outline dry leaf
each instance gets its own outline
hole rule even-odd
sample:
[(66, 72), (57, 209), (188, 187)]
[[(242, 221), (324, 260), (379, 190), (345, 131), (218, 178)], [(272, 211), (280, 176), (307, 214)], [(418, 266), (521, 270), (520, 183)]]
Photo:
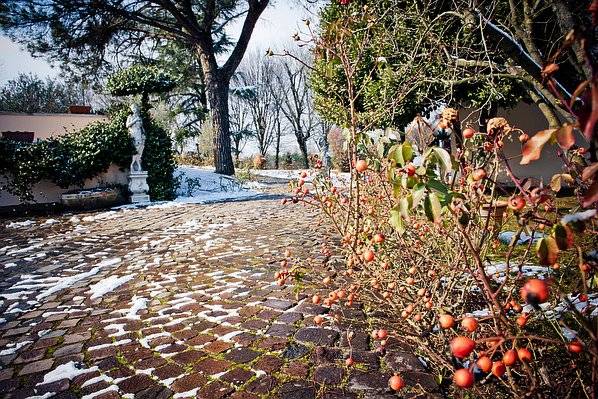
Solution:
[(532, 137), (523, 145), (522, 152), (522, 158), (520, 162), (521, 165), (526, 165), (533, 161), (538, 160), (540, 157), (542, 149), (546, 143), (550, 141), (557, 129), (549, 129), (538, 132)]

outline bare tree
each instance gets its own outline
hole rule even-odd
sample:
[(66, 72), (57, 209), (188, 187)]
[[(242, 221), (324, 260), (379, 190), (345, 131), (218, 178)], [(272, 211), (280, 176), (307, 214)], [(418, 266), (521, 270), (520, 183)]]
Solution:
[(276, 104), (276, 100), (272, 86), (275, 82), (275, 77), (272, 65), (261, 53), (253, 52), (242, 65), (239, 72), (235, 77), (235, 82), (238, 86), (231, 90), (238, 97), (243, 99), (243, 104), (248, 108), (254, 135), (260, 154), (265, 157), (269, 149), (276, 138)]
[(244, 103), (244, 99), (238, 95), (234, 90), (229, 101), (230, 126), (232, 143), (232, 151), (235, 158), (235, 166), (239, 166), (239, 161), (240, 155), (244, 148), (249, 138), (253, 137), (253, 132), (251, 129), (251, 120), (249, 110)]
[(309, 139), (318, 127), (319, 121), (314, 111), (313, 98), (309, 87), (308, 76), (309, 71), (307, 66), (309, 61), (309, 54), (305, 51), (300, 53), (293, 58), (289, 57), (283, 57), (278, 59), (276, 65), (276, 79), (277, 85), (283, 89), (274, 92), (282, 113), (293, 131), (303, 158), (304, 166), (309, 168), (309, 162), (307, 144)]

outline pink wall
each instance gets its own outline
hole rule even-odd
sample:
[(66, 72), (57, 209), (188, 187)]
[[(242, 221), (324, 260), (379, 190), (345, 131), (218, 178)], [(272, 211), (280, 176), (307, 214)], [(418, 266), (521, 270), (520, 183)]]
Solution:
[(34, 114), (14, 113), (0, 112), (0, 132), (9, 131), (27, 131), (35, 133), (34, 140), (47, 138), (51, 136), (58, 136), (70, 131), (76, 131), (81, 129), (91, 123), (97, 121), (108, 121), (107, 117), (102, 115), (80, 114)]
[[(518, 140), (518, 134), (514, 134), (511, 141), (505, 141), (505, 151), (510, 160), (510, 164), (513, 169), (515, 175), (519, 177), (531, 177), (549, 184), (553, 175), (559, 173), (562, 167), (562, 162), (557, 156), (557, 145), (546, 145), (542, 151), (542, 155), (540, 159), (527, 165), (520, 165), (521, 155), (521, 144)], [(518, 106), (510, 110), (506, 110), (502, 109), (498, 111), (498, 116), (505, 117), (511, 126), (522, 130), (531, 137), (537, 132), (548, 128), (548, 124), (543, 115), (536, 106), (524, 103), (520, 103)], [(462, 111), (459, 116), (466, 121), (463, 123), (464, 127), (469, 119), (473, 128), (477, 129), (478, 114)], [(580, 134), (577, 138), (578, 145), (583, 146), (587, 146), (587, 142)], [(502, 182), (507, 179), (503, 169), (503, 173)]]

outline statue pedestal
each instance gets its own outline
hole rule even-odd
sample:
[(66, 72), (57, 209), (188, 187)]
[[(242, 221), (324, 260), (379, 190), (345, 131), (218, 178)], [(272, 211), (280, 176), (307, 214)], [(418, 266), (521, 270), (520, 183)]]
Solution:
[(147, 194), (149, 187), (147, 183), (147, 179), (148, 173), (145, 171), (132, 171), (129, 173), (128, 180), (129, 182), (128, 187), (131, 194), (131, 198), (130, 196), (131, 203), (149, 202), (151, 198)]

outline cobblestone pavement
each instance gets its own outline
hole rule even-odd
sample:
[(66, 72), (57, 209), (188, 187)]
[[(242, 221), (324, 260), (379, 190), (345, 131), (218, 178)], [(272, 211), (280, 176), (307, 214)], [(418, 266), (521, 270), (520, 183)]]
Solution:
[[(189, 398), (374, 398), (397, 397), (388, 392), (387, 381), (393, 370), (400, 370), (408, 381), (434, 385), (432, 378), (421, 370), (421, 362), (397, 343), (390, 342), (384, 357), (374, 350), (375, 346), (368, 338), (368, 318), (360, 308), (331, 310), (311, 303), (307, 296), (319, 291), (316, 283), (324, 273), (320, 249), (322, 234), (318, 234), (317, 215), (301, 206), (281, 206), (276, 199), (230, 203), (109, 211), (31, 219), (32, 224), (3, 222), (0, 230), (0, 395), (10, 398)], [(313, 257), (313, 285), (307, 280), (305, 292), (298, 295), (290, 286), (278, 287), (273, 277), (286, 247), (305, 259)], [(350, 351), (344, 331), (334, 326), (314, 327), (314, 314), (343, 312), (355, 333), (351, 346), (356, 365), (349, 369), (343, 363)]]

